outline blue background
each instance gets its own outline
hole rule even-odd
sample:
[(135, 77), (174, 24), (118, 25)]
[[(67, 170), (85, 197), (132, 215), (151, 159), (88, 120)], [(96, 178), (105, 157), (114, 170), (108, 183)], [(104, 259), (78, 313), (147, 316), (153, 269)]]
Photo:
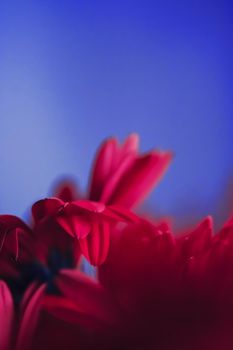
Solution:
[(92, 158), (97, 146), (103, 138), (113, 134), (122, 138), (132, 131), (138, 132), (141, 137), (142, 150), (154, 147), (174, 150), (175, 158), (169, 172), (150, 198), (148, 206), (160, 214), (167, 213), (182, 221), (189, 220), (193, 221), (212, 212), (219, 222), (227, 215), (227, 207), (223, 205), (233, 168), (233, 117), (232, 82), (233, 42), (232, 38), (233, 28), (231, 1), (221, 0), (203, 1), (128, 1), (47, 1), (4, 1), (0, 1), (0, 213), (24, 214), (33, 201), (47, 195), (52, 183), (59, 175), (66, 174), (79, 178), (81, 186), (85, 187)]

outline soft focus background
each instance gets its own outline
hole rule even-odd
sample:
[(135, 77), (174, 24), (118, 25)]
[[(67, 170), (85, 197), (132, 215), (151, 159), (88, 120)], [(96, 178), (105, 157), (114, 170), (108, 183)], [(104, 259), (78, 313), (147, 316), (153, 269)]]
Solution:
[(174, 150), (175, 159), (167, 175), (149, 199), (148, 208), (154, 208), (156, 213), (174, 215), (180, 222), (193, 221), (212, 212), (219, 223), (227, 215), (229, 203), (233, 171), (233, 88), (233, 39), (232, 2), (228, 0), (154, 1), (141, 0), (95, 1), (51, 1), (47, 0), (29, 1), (0, 1), (0, 212), (24, 215), (32, 202), (48, 194), (52, 183), (58, 176), (69, 174), (79, 179), (81, 187), (85, 187), (91, 162), (96, 148), (102, 139), (112, 134), (122, 138), (134, 130), (141, 135), (142, 150), (154, 147)]

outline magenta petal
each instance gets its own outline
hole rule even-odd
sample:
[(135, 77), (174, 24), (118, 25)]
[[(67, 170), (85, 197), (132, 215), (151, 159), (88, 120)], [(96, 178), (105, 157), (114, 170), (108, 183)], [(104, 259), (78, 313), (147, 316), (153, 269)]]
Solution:
[(30, 347), (38, 321), (41, 308), (43, 300), (45, 294), (46, 284), (43, 284), (35, 290), (35, 285), (29, 287), (29, 291), (25, 293), (25, 297), (22, 302), (22, 311), (19, 331), (16, 346), (16, 350), (26, 350), (30, 349)]
[(117, 141), (115, 138), (107, 140), (102, 146), (97, 156), (96, 161), (93, 168), (93, 179), (91, 182), (91, 188), (89, 198), (103, 202), (108, 204), (108, 198), (111, 196), (114, 189), (120, 179), (128, 169), (137, 153), (138, 147), (138, 142), (139, 138), (137, 134), (130, 134), (127, 138), (122, 146), (118, 145)]
[(233, 224), (232, 219), (228, 220), (227, 221), (220, 230), (217, 235), (214, 236), (214, 242), (217, 243), (217, 242), (225, 244), (224, 243), (224, 242), (226, 243), (227, 241), (227, 244), (231, 242), (232, 244), (233, 242)]
[(139, 217), (130, 211), (120, 206), (116, 205), (108, 205), (106, 209), (103, 214), (111, 219), (121, 222), (134, 223), (139, 223), (140, 221)]
[(122, 147), (122, 153), (126, 154), (128, 153), (132, 153), (136, 154), (138, 150), (139, 140), (139, 135), (135, 133), (132, 133), (134, 134), (129, 135), (126, 139)]
[(108, 179), (103, 187), (103, 190), (100, 197), (100, 201), (104, 203), (109, 203), (111, 198), (111, 197), (118, 187), (119, 182), (121, 181), (122, 177), (124, 177), (132, 166), (134, 161), (134, 157), (135, 156), (130, 153), (126, 153), (122, 158), (119, 164), (111, 175)]
[[(19, 255), (19, 240), (21, 244), (21, 248), (22, 248), (24, 243), (29, 239), (31, 232), (31, 230), (22, 220), (15, 216), (11, 215), (0, 215), (0, 253), (4, 247), (4, 250), (5, 248), (7, 252), (11, 254), (14, 252), (16, 261), (17, 260)], [(19, 237), (23, 238), (27, 238), (26, 240), (20, 239)]]
[(0, 229), (1, 233), (4, 231), (9, 231), (13, 229), (20, 228), (25, 231), (30, 231), (29, 227), (19, 218), (17, 216), (11, 215), (0, 215)]
[(114, 191), (108, 199), (108, 204), (118, 204), (125, 207), (130, 208), (142, 201), (159, 180), (162, 176), (167, 168), (170, 162), (172, 157), (171, 153), (167, 152), (157, 152), (155, 151), (134, 160), (134, 163), (121, 179), (115, 188)]
[(96, 324), (96, 319), (90, 315), (85, 314), (76, 304), (69, 299), (63, 296), (50, 295), (46, 295), (46, 296), (43, 303), (43, 307), (46, 311), (47, 312), (51, 314), (57, 319), (59, 319), (69, 324), (81, 325), (85, 327), (95, 324)]
[(55, 215), (58, 211), (65, 203), (61, 200), (57, 198), (45, 198), (47, 199), (40, 200), (35, 203), (34, 204), (32, 207), (32, 214), (34, 219), (36, 223), (44, 218), (48, 216)]
[(122, 146), (118, 146), (116, 138), (109, 140), (102, 146), (93, 169), (93, 179), (89, 196), (90, 200), (97, 200), (103, 203), (110, 204), (118, 204), (129, 208), (141, 202), (163, 175), (172, 157), (171, 152), (164, 152), (154, 151), (142, 156), (138, 156), (138, 135), (132, 133), (126, 140)]
[(60, 180), (55, 186), (52, 192), (53, 193), (53, 197), (56, 197), (60, 199), (65, 202), (69, 202), (79, 199), (77, 198), (81, 198), (81, 195), (78, 187), (76, 183), (71, 179), (66, 179), (68, 180), (62, 179), (64, 180)]
[(75, 210), (76, 208), (81, 209), (82, 209), (86, 210), (90, 212), (100, 213), (104, 211), (105, 207), (105, 206), (103, 203), (86, 200), (79, 200), (71, 202), (69, 206), (69, 210)]
[(92, 178), (90, 182), (90, 186), (89, 197), (93, 200), (99, 200), (104, 185), (113, 168), (116, 161), (117, 150), (118, 146), (117, 141), (114, 137), (105, 141), (101, 146), (97, 154), (93, 169), (93, 173)]
[(103, 221), (104, 222), (95, 222), (92, 224), (92, 228), (90, 233), (86, 238), (80, 239), (79, 243), (80, 245), (81, 250), (83, 254), (92, 265), (97, 266), (101, 265), (105, 260), (108, 254), (110, 242), (110, 236), (109, 225), (108, 223)]
[(56, 221), (69, 235), (73, 237), (77, 237), (79, 239), (87, 236), (90, 232), (91, 228), (90, 224), (84, 216), (79, 215), (72, 215), (61, 213), (63, 214), (56, 216)]
[(226, 227), (233, 227), (233, 217), (230, 217), (225, 223), (223, 227), (225, 228)]
[(12, 335), (14, 316), (14, 307), (12, 297), (10, 292), (5, 282), (1, 281), (0, 282), (0, 349), (2, 350), (6, 350), (11, 348)]
[(109, 295), (105, 289), (98, 283), (92, 280), (76, 270), (62, 270), (58, 276), (56, 280), (56, 284), (64, 296), (73, 302), (74, 302), (81, 315), (85, 315), (95, 319), (104, 321), (108, 322), (112, 322), (115, 317), (114, 313), (114, 309)]
[(212, 238), (213, 225), (211, 217), (208, 217), (202, 221), (196, 229), (192, 232), (183, 237), (180, 238), (181, 247), (183, 256), (187, 258), (200, 255), (203, 251), (208, 249), (210, 246)]

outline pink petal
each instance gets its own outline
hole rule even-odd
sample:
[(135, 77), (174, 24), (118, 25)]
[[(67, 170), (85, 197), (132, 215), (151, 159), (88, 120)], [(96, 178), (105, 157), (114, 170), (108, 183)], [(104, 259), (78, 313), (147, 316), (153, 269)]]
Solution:
[(231, 226), (232, 228), (233, 224), (233, 217), (230, 217), (226, 222), (223, 227), (227, 227)]
[(142, 201), (145, 197), (151, 190), (159, 180), (162, 176), (167, 168), (171, 160), (172, 156), (169, 152), (164, 153), (160, 152), (151, 152), (151, 153), (136, 159), (134, 163), (121, 179), (115, 188), (109, 199), (108, 197), (108, 204), (118, 204), (130, 208)]
[(30, 286), (28, 291), (26, 292), (25, 297), (22, 302), (20, 326), (18, 334), (16, 346), (16, 350), (26, 350), (30, 349), (30, 346), (37, 326), (41, 308), (46, 288), (46, 284), (43, 284), (35, 290), (35, 285)]
[(105, 260), (108, 254), (110, 242), (110, 238), (109, 225), (107, 222), (103, 221), (101, 222), (95, 222), (92, 224), (92, 228), (90, 233), (86, 238), (80, 239), (79, 243), (80, 245), (81, 250), (83, 254), (92, 265), (97, 266), (102, 264)]
[(228, 246), (230, 244), (228, 243), (233, 243), (233, 223), (230, 221), (232, 220), (228, 220), (223, 226), (220, 230), (214, 237), (213, 241), (215, 242), (213, 243), (219, 243), (225, 245), (225, 242)]
[(107, 179), (113, 168), (116, 161), (117, 148), (118, 148), (117, 140), (114, 137), (105, 141), (101, 146), (97, 154), (95, 162), (94, 161), (92, 180), (91, 178), (90, 185), (89, 197), (93, 200), (99, 200), (104, 185)]
[(139, 140), (139, 135), (135, 133), (129, 135), (126, 139), (122, 147), (122, 152), (123, 154), (132, 153), (136, 154), (138, 150)]
[(86, 327), (90, 325), (92, 320), (93, 324), (97, 323), (95, 318), (94, 321), (92, 315), (87, 316), (76, 304), (69, 299), (63, 296), (61, 296), (47, 295), (44, 300), (43, 305), (43, 309), (44, 309), (49, 313), (53, 315), (54, 317), (71, 324), (75, 324), (82, 325)]
[(58, 211), (65, 203), (61, 200), (57, 198), (45, 198), (47, 199), (40, 200), (35, 203), (34, 204), (32, 207), (32, 214), (34, 219), (36, 223), (41, 220), (48, 216), (50, 216), (56, 214)]
[(100, 197), (100, 201), (104, 203), (109, 203), (111, 197), (118, 187), (118, 185), (121, 180), (127, 173), (132, 166), (134, 161), (134, 156), (130, 153), (126, 153), (121, 159), (120, 163), (111, 175), (107, 180), (103, 187), (103, 189)]
[[(11, 215), (0, 215), (0, 253), (3, 249), (5, 253), (10, 255), (15, 254), (15, 260), (17, 260), (19, 256), (19, 243), (21, 247), (20, 253), (21, 257), (24, 256), (24, 257), (29, 256), (29, 252), (25, 249), (30, 239), (31, 234), (31, 230), (22, 220), (15, 216)], [(13, 262), (12, 261), (8, 261), (9, 265)], [(1, 255), (3, 261), (3, 254), (2, 256)]]
[(30, 231), (29, 227), (19, 218), (17, 216), (11, 215), (0, 215), (0, 231), (9, 231), (16, 228), (20, 228), (25, 231)]
[(65, 202), (70, 202), (76, 200), (81, 197), (79, 190), (75, 182), (74, 181), (69, 179), (70, 180), (61, 180), (58, 182), (53, 190), (53, 196), (58, 198)]
[(120, 206), (116, 205), (110, 205), (106, 207), (106, 209), (103, 214), (107, 217), (116, 221), (122, 222), (133, 223), (139, 223), (140, 221), (139, 216), (138, 218), (135, 214), (128, 210)]
[(56, 284), (64, 296), (72, 301), (76, 306), (76, 311), (80, 310), (78, 314), (93, 318), (108, 323), (112, 322), (115, 318), (115, 312), (111, 298), (107, 291), (98, 283), (92, 280), (76, 270), (62, 270), (58, 276), (56, 280)]
[(105, 207), (105, 206), (103, 203), (86, 200), (78, 200), (70, 203), (69, 208), (70, 212), (73, 209), (75, 213), (75, 209), (83, 209), (86, 211), (97, 213), (100, 213), (104, 211)]
[(210, 217), (205, 218), (194, 231), (183, 237), (181, 237), (182, 253), (185, 257), (189, 257), (196, 256), (202, 253), (210, 247), (212, 238), (213, 225), (212, 218)]
[(77, 215), (71, 215), (64, 213), (62, 213), (56, 217), (56, 221), (62, 228), (67, 233), (71, 236), (73, 237), (77, 237), (79, 239), (87, 236), (89, 233), (91, 229), (90, 223), (88, 222), (86, 217), (85, 216)]
[(0, 282), (0, 349), (2, 350), (6, 350), (11, 348), (12, 334), (14, 323), (13, 325), (14, 317), (14, 307), (12, 297), (10, 292), (5, 282), (1, 281)]

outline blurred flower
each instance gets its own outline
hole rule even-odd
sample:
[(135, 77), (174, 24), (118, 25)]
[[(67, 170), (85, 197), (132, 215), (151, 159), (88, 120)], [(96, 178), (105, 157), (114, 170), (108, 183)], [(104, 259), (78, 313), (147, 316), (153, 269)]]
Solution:
[[(32, 207), (33, 224), (27, 225), (20, 218), (10, 215), (0, 215), (0, 350), (82, 349), (86, 350), (151, 349), (166, 350), (170, 349), (191, 350), (231, 350), (233, 346), (233, 219), (228, 220), (217, 234), (213, 233), (212, 217), (207, 217), (194, 229), (175, 236), (169, 221), (153, 222), (128, 210), (139, 203), (158, 180), (170, 160), (170, 153), (151, 152), (147, 155), (138, 155), (136, 135), (131, 135), (120, 148), (115, 139), (107, 140), (99, 151), (93, 171), (88, 199), (76, 198), (74, 187), (67, 183), (60, 187), (56, 197), (39, 200)], [(94, 279), (80, 271), (80, 260), (83, 254), (91, 264), (96, 265), (97, 275)]]

